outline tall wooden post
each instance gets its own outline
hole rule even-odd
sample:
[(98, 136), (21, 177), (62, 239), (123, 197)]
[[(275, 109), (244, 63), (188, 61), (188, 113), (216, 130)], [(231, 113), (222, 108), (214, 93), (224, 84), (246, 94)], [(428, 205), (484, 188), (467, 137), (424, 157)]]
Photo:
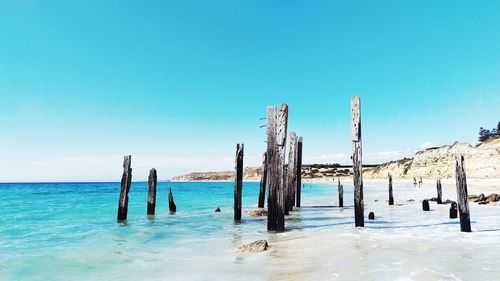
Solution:
[(260, 185), (260, 189), (258, 201), (258, 208), (264, 208), (265, 199), (265, 195), (267, 179), (267, 154), (266, 151), (263, 155), (262, 160), (261, 176)]
[(277, 124), (277, 149), (279, 169), (278, 173), (280, 182), (278, 187), (277, 194), (277, 200), (278, 204), (277, 213), (277, 231), (285, 231), (285, 199), (287, 195), (287, 190), (285, 184), (285, 177), (284, 168), (286, 149), (287, 128), (288, 120), (288, 106), (285, 104), (280, 104), (279, 108)]
[(235, 174), (234, 197), (234, 221), (241, 221), (242, 205), (242, 193), (243, 171), (243, 165), (244, 145), (237, 144), (236, 149), (235, 170)]
[(340, 182), (340, 178), (338, 178), (338, 191), (339, 203), (339, 207), (343, 207), (343, 186)]
[(388, 176), (389, 178), (389, 205), (394, 205), (393, 193), (392, 176), (389, 172)]
[(295, 132), (290, 132), (290, 144), (288, 160), (287, 179), (287, 187), (286, 210), (285, 214), (289, 214), (289, 211), (293, 210), (294, 200), (295, 202), (294, 193), (296, 181), (296, 168), (297, 170), (296, 163), (296, 136)]
[(123, 167), (124, 169), (121, 182), (121, 187), (118, 207), (118, 211), (117, 218), (118, 222), (124, 221), (127, 219), (128, 205), (128, 194), (130, 189), (131, 183), (132, 174), (131, 163), (131, 156), (129, 155), (124, 157)]
[(155, 215), (156, 197), (157, 177), (157, 172), (154, 168), (150, 170), (150, 171), (148, 179), (148, 189), (147, 210), (147, 216), (151, 216)]
[(362, 166), (362, 148), (361, 125), (361, 111), (360, 98), (357, 96), (353, 96), (351, 100), (352, 122), (352, 130), (353, 152), (352, 161), (353, 159), (353, 168), (354, 190), (354, 199), (355, 221), (355, 227), (364, 227), (364, 216), (363, 193)]
[(442, 204), (442, 190), (441, 179), (437, 179), (437, 204)]
[(175, 214), (176, 212), (176, 204), (175, 204), (171, 188), (169, 188), (168, 200), (169, 202), (169, 208), (170, 214)]
[(267, 108), (267, 150), (266, 154), (267, 158), (268, 175), (267, 179), (268, 183), (267, 216), (268, 219), (267, 226), (268, 231), (277, 231), (277, 205), (277, 197), (278, 187), (280, 183), (279, 174), (278, 160), (277, 149), (277, 123), (276, 107), (271, 106)]
[(470, 217), (468, 199), (467, 184), (466, 175), (464, 167), (464, 156), (456, 156), (456, 176), (457, 198), (459, 215), (460, 219), (461, 231), (464, 232), (471, 232)]
[(303, 141), (303, 137), (299, 137), (298, 139), (297, 150), (297, 169), (296, 190), (296, 205), (297, 207), (301, 207), (301, 197), (302, 179), (301, 174), (302, 176), (302, 157)]

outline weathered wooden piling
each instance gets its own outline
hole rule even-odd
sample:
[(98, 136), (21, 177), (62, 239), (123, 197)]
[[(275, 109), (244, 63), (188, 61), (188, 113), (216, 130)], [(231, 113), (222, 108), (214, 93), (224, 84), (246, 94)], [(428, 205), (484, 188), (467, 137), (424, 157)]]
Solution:
[(441, 179), (437, 179), (437, 204), (443, 204), (442, 199), (442, 190)]
[(278, 203), (277, 212), (277, 231), (285, 231), (285, 199), (287, 195), (287, 190), (285, 184), (285, 170), (284, 162), (285, 164), (286, 144), (287, 133), (288, 115), (288, 106), (285, 104), (280, 104), (278, 113), (277, 128), (277, 148), (278, 162), (279, 172), (278, 170), (279, 178), (279, 184), (277, 192), (277, 205)]
[(175, 204), (171, 188), (169, 188), (168, 200), (169, 202), (169, 210), (171, 214), (177, 213), (176, 212), (176, 204)]
[(351, 100), (352, 122), (352, 131), (353, 153), (352, 159), (353, 161), (354, 195), (355, 227), (364, 227), (364, 217), (363, 194), (362, 164), (362, 148), (361, 125), (361, 111), (360, 98), (357, 96), (353, 96)]
[(124, 170), (122, 175), (120, 195), (119, 199), (117, 219), (119, 222), (127, 220), (128, 206), (128, 194), (130, 189), (131, 183), (132, 174), (131, 163), (131, 157), (129, 154), (128, 156), (124, 156), (124, 160), (123, 165)]
[(449, 218), (452, 219), (456, 219), (458, 216), (457, 203), (454, 201), (452, 201), (450, 207), (449, 214)]
[(423, 211), (430, 211), (429, 201), (426, 199), (422, 201), (422, 207)]
[(296, 136), (295, 132), (290, 132), (290, 143), (288, 159), (287, 178), (286, 184), (287, 192), (286, 191), (287, 196), (285, 202), (285, 215), (288, 215), (293, 208), (294, 203), (295, 199), (294, 196), (294, 192), (296, 181), (296, 169), (297, 171), (296, 162)]
[(470, 216), (469, 209), (468, 199), (467, 184), (466, 175), (464, 167), (464, 156), (457, 156), (455, 160), (456, 164), (456, 180), (457, 194), (458, 208), (460, 220), (461, 230), (463, 232), (471, 232)]
[(264, 208), (265, 202), (265, 196), (267, 180), (267, 153), (266, 151), (263, 155), (262, 160), (261, 176), (260, 185), (260, 189), (258, 201), (258, 208)]
[(297, 175), (300, 170), (297, 165), (298, 157), (298, 142), (299, 138), (296, 134), (294, 140), (293, 145), (294, 147), (293, 152), (294, 150), (293, 159), (293, 176), (292, 174), (293, 179), (293, 183), (291, 191), (292, 192), (290, 197), (291, 199), (291, 203), (290, 201), (291, 207), (290, 211), (291, 210), (296, 206), (296, 201), (297, 181)]
[(340, 177), (338, 180), (338, 193), (339, 203), (339, 207), (343, 207), (343, 186), (340, 181)]
[(267, 108), (267, 150), (266, 154), (267, 158), (268, 175), (267, 182), (268, 182), (267, 217), (268, 221), (267, 226), (268, 231), (277, 231), (277, 218), (278, 212), (277, 195), (280, 182), (279, 175), (279, 167), (277, 151), (277, 123), (276, 107), (271, 106)]
[(301, 198), (302, 178), (302, 159), (303, 141), (303, 137), (298, 137), (297, 150), (297, 169), (296, 190), (296, 205), (297, 207), (301, 207)]
[(243, 171), (243, 164), (244, 148), (244, 144), (237, 144), (236, 149), (235, 170), (235, 174), (234, 197), (234, 221), (241, 221), (242, 205), (242, 193)]
[(156, 197), (157, 177), (157, 172), (154, 168), (150, 170), (150, 171), (148, 179), (148, 189), (147, 210), (147, 216), (151, 216), (155, 215)]
[(389, 178), (389, 205), (394, 205), (393, 190), (392, 180), (392, 176), (389, 172), (388, 176)]

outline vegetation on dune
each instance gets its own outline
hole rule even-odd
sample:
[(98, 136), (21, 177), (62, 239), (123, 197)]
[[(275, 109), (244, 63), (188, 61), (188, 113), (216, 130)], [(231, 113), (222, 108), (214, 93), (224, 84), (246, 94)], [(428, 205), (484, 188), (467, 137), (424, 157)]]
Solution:
[(487, 141), (485, 140), (500, 138), (500, 121), (497, 125), (497, 127), (492, 129), (493, 130), (484, 129), (482, 126), (479, 130), (479, 141), (482, 142)]

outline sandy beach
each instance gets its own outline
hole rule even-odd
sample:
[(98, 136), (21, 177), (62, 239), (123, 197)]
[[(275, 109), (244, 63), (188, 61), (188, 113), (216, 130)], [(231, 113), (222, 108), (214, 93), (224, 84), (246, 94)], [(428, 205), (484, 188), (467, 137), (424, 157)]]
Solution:
[[(500, 205), (496, 203), (485, 205), (470, 202), (473, 233), (461, 233), (458, 219), (452, 220), (448, 219), (449, 205), (438, 205), (431, 201), (431, 212), (422, 212), (421, 199), (436, 197), (436, 186), (425, 179), (422, 188), (415, 188), (407, 181), (394, 181), (395, 206), (387, 206), (387, 184), (377, 180), (365, 181), (365, 216), (372, 210), (377, 218), (373, 221), (365, 221), (365, 228), (354, 228), (351, 198), (347, 200), (348, 208), (337, 208), (335, 198), (304, 198), (304, 206), (287, 220), (318, 221), (322, 223), (274, 236), (270, 239), (270, 252), (259, 254), (273, 266), (267, 266), (270, 281), (272, 276), (277, 276), (282, 280), (486, 280), (497, 280), (500, 269), (500, 246), (498, 242), (500, 238)], [(469, 194), (499, 192), (500, 180), (470, 180), (469, 185)], [(450, 180), (443, 183), (443, 199), (456, 200), (456, 188)], [(257, 259), (253, 256), (246, 256), (241, 259)]]

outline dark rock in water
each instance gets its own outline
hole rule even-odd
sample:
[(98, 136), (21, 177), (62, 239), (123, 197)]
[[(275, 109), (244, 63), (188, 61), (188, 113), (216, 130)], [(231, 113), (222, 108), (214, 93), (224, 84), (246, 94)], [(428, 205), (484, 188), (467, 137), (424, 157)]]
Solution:
[(221, 212), (221, 210), (218, 206), (215, 210), (216, 213)]
[(437, 202), (438, 200), (438, 198), (436, 197), (432, 197), (434, 198), (428, 199), (428, 201)]
[(375, 201), (374, 199), (374, 202), (378, 202), (380, 201), (376, 199)]
[(447, 199), (447, 200), (442, 202), (442, 204), (452, 204), (450, 203), (455, 202), (449, 199)]
[(415, 202), (415, 200), (414, 199), (411, 199), (407, 200), (407, 202)]
[(370, 212), (368, 217), (370, 221), (371, 220), (374, 220), (375, 218), (375, 216), (373, 212)]
[(449, 214), (450, 219), (456, 219), (458, 217), (457, 204), (455, 201), (452, 201), (451, 204)]
[(265, 209), (258, 209), (256, 210), (252, 210), (248, 212), (248, 215), (254, 217), (258, 217), (267, 216), (267, 210)]
[(422, 201), (422, 207), (423, 211), (430, 211), (429, 201), (426, 199)]
[(489, 202), (487, 201), (480, 201), (482, 202), (478, 202), (478, 204), (483, 205), (489, 204)]
[(268, 247), (268, 242), (265, 240), (258, 240), (256, 241), (246, 245), (244, 245), (238, 248), (238, 252), (241, 253), (254, 253), (266, 251)]

